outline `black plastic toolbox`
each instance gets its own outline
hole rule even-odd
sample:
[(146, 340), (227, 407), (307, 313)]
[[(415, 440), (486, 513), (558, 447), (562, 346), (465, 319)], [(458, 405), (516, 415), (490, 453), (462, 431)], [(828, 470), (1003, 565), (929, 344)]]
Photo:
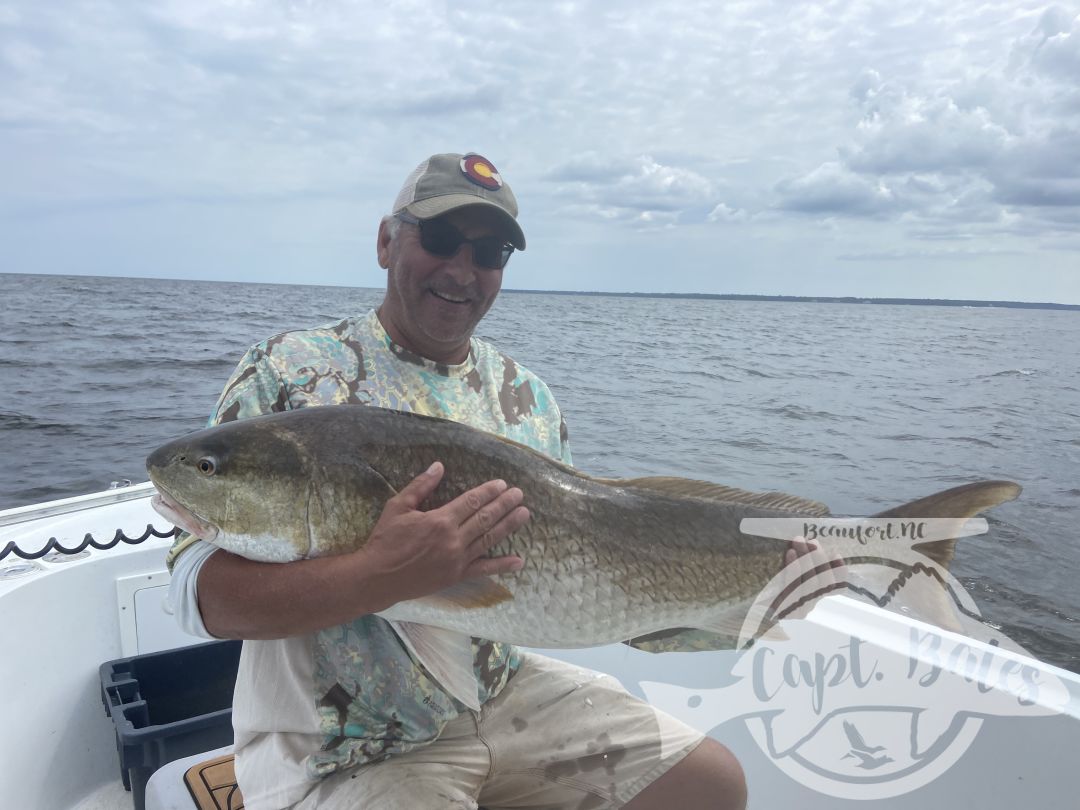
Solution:
[(101, 665), (100, 673), (102, 701), (114, 724), (121, 771), (125, 787), (132, 792), (135, 810), (144, 810), (145, 785), (154, 771), (171, 761), (232, 744), (231, 706), (241, 647), (241, 641), (214, 641), (205, 644), (114, 660)]

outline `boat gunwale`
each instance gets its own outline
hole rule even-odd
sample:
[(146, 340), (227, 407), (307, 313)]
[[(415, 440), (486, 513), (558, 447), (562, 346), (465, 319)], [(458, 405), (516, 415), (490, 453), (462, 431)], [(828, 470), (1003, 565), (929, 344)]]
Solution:
[(117, 503), (151, 497), (157, 492), (152, 482), (143, 483), (36, 504), (11, 508), (0, 512), (0, 528), (7, 527), (42, 519), (64, 515)]

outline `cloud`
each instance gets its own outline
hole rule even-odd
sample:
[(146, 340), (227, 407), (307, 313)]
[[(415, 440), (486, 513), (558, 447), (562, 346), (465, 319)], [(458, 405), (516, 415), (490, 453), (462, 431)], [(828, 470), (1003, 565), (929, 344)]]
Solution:
[(1080, 15), (1071, 14), (1059, 6), (1051, 6), (1044, 11), (1036, 25), (1028, 35), (1017, 40), (1013, 45), (1009, 70), (1022, 71), (1029, 66), (1036, 71), (1061, 78), (1073, 84), (1080, 71)]
[[(1037, 235), (1080, 229), (1080, 98), (1076, 94), (1076, 76), (1080, 74), (1080, 16), (1073, 16), (1056, 6), (1044, 11), (1029, 32), (1013, 41), (1006, 58), (986, 69), (971, 72), (946, 85), (934, 87), (884, 77), (877, 69), (864, 69), (855, 79), (848, 91), (860, 114), (846, 142), (837, 147), (838, 160), (825, 162), (801, 174), (789, 176), (776, 185), (779, 208), (817, 216), (894, 218), (908, 224), (914, 238), (943, 238), (952, 227), (962, 233)], [(1048, 215), (1047, 208), (1074, 209), (1071, 216)]]
[[(461, 0), (332, 0), (268, 3), (171, 0), (139, 5), (113, 0), (0, 2), (0, 241), (21, 240), (31, 220), (47, 243), (70, 241), (71, 224), (100, 215), (117, 223), (136, 211), (168, 227), (209, 207), (218, 212), (323, 207), (336, 223), (383, 211), (404, 176), (425, 155), (445, 150), (478, 151), (492, 159), (513, 185), (525, 215), (559, 239), (622, 240), (625, 228), (650, 231), (647, 243), (668, 255), (688, 251), (680, 265), (689, 275), (711, 265), (717, 239), (730, 241), (747, 273), (806, 262), (809, 243), (831, 259), (843, 239), (896, 251), (981, 241), (998, 246), (1068, 244), (1077, 232), (1080, 30), (1073, 3), (1047, 7), (1044, 0), (915, 0), (905, 4), (762, 1), (723, 4), (652, 0), (599, 3)], [(111, 262), (130, 253), (135, 236), (107, 244)], [(147, 242), (143, 265), (176, 246)], [(30, 245), (31, 267), (45, 266)], [(298, 233), (314, 225), (290, 218)]]
[(607, 156), (592, 152), (589, 152), (572, 157), (543, 174), (545, 180), (561, 183), (580, 183), (596, 185), (610, 185), (636, 173), (639, 169), (637, 164), (633, 159)]
[(905, 207), (899, 196), (883, 180), (867, 177), (837, 162), (829, 162), (820, 166), (803, 176), (783, 181), (777, 187), (781, 200), (780, 207), (788, 210), (813, 214), (836, 215), (859, 217), (876, 217), (899, 212)]
[(991, 256), (1019, 255), (1021, 251), (1005, 249), (972, 247), (968, 248), (930, 249), (897, 248), (888, 250), (856, 252), (840, 254), (836, 257), (841, 261), (870, 262), (886, 261), (891, 262), (942, 261), (966, 261)]
[(392, 99), (380, 106), (385, 112), (407, 116), (413, 116), (429, 119), (436, 116), (475, 115), (480, 110), (485, 115), (502, 115), (506, 108), (504, 90), (499, 86), (482, 84), (454, 91), (443, 90), (409, 95), (399, 99)]
[(716, 205), (709, 213), (705, 219), (709, 222), (732, 223), (746, 222), (750, 216), (745, 209), (732, 208), (722, 202)]
[(1044, 133), (1033, 134), (1013, 144), (1001, 154), (1001, 159), (992, 166), (989, 173), (994, 186), (993, 199), (1009, 205), (1041, 207), (1080, 206), (1080, 129), (1056, 127)]
[(545, 175), (545, 179), (556, 185), (555, 193), (566, 200), (576, 213), (592, 214), (605, 219), (641, 225), (674, 225), (686, 211), (710, 205), (713, 197), (712, 182), (692, 170), (661, 164), (648, 155), (631, 158), (610, 158), (588, 153), (573, 158), (553, 168)]
[(853, 171), (864, 174), (897, 174), (917, 172), (935, 172), (954, 173), (969, 169), (983, 168), (993, 163), (1010, 141), (1006, 128), (992, 120), (986, 109), (962, 110), (950, 96), (927, 98), (900, 93), (885, 107), (874, 106), (858, 125), (855, 147), (839, 150), (844, 162)]

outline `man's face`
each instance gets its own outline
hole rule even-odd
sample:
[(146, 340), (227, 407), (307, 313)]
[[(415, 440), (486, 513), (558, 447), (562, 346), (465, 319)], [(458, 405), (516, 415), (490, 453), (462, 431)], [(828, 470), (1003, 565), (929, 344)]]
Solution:
[[(402, 222), (396, 237), (391, 240), (385, 221), (380, 227), (378, 245), (379, 264), (389, 270), (386, 295), (379, 312), (383, 324), (394, 341), (430, 360), (451, 364), (463, 362), (467, 358), (469, 341), (476, 326), (492, 305), (501, 287), (503, 270), (476, 266), (471, 245), (463, 244), (453, 257), (446, 258), (432, 255), (421, 246), (418, 226)], [(488, 236), (505, 236), (497, 215), (481, 205), (452, 211), (442, 218), (459, 230), (466, 239)]]

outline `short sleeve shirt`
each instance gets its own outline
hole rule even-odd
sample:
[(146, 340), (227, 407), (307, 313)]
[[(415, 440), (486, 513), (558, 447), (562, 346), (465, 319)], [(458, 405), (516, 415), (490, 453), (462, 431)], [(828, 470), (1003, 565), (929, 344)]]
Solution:
[[(310, 781), (343, 768), (374, 762), (435, 740), (447, 722), (466, 709), (416, 664), (388, 623), (373, 614), (311, 635), (272, 641), (245, 641), (238, 674), (233, 713), (237, 774), (249, 808), (288, 807), (310, 789)], [(393, 343), (373, 310), (365, 315), (309, 330), (285, 332), (250, 348), (224, 388), (210, 421), (210, 425), (294, 408), (346, 404), (369, 405), (447, 418), (518, 441), (568, 464), (571, 460), (566, 428), (551, 391), (540, 379), (481, 339), (471, 339), (469, 357), (460, 365), (436, 364)], [(516, 669), (519, 657), (514, 646), (473, 638), (474, 663), (481, 703), (498, 694)], [(170, 564), (191, 539), (184, 537), (170, 550)]]

